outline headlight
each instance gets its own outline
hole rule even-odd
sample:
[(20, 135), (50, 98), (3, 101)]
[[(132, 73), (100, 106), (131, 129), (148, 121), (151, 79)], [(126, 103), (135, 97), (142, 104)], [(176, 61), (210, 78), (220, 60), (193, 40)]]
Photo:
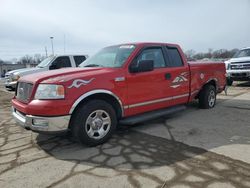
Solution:
[(65, 93), (64, 86), (60, 85), (50, 84), (39, 84), (35, 94), (35, 99), (61, 99), (65, 98)]
[(225, 61), (225, 65), (227, 71), (228, 70), (230, 69), (230, 62), (229, 61)]
[(19, 81), (17, 80), (21, 77), (18, 75), (17, 75), (12, 74), (11, 76), (11, 80), (14, 81)]

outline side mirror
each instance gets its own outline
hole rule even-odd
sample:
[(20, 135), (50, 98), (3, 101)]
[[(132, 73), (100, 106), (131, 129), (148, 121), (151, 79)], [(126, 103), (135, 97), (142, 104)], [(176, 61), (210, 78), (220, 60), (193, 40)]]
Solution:
[(134, 73), (141, 72), (146, 72), (153, 71), (154, 69), (154, 61), (152, 60), (142, 60), (138, 62), (136, 66), (135, 63), (132, 64), (130, 68), (130, 72)]

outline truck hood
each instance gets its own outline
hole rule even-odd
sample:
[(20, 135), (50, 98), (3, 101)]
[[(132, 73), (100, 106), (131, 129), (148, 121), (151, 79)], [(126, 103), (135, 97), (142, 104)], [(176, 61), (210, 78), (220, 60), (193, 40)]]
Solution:
[(227, 61), (230, 63), (239, 62), (243, 62), (250, 61), (250, 57), (243, 57), (239, 58), (232, 58)]
[(46, 70), (43, 68), (33, 67), (35, 68), (27, 68), (19, 69), (7, 72), (6, 74), (8, 75), (12, 74), (22, 76), (29, 74), (40, 72)]
[(97, 75), (99, 76), (102, 74), (115, 71), (111, 68), (106, 68), (100, 67), (102, 68), (94, 67), (89, 67), (87, 68), (66, 68), (55, 70), (47, 71), (34, 74), (31, 74), (20, 78), (19, 81), (22, 82), (28, 82), (33, 83), (37, 82), (39, 83), (58, 84), (62, 84), (66, 82), (69, 82), (76, 79), (91, 78), (92, 78)]

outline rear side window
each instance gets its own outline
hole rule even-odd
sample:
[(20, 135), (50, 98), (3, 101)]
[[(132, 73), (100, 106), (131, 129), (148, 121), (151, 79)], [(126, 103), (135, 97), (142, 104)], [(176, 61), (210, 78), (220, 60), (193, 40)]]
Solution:
[(183, 66), (182, 58), (181, 57), (179, 52), (177, 48), (173, 47), (167, 47), (167, 51), (169, 58), (170, 61), (168, 63), (170, 67), (179, 67)]
[(61, 56), (63, 57), (59, 57), (56, 59), (54, 64), (56, 65), (56, 68), (58, 68), (71, 67), (71, 63), (69, 57), (65, 56)]
[(84, 60), (85, 62), (86, 58), (85, 56), (74, 56), (74, 60), (77, 68)]

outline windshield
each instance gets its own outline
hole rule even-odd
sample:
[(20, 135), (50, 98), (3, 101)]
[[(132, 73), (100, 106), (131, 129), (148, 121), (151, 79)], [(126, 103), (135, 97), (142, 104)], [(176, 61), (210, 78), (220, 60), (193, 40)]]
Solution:
[(78, 66), (81, 67), (112, 67), (110, 68), (117, 67), (121, 67), (125, 62), (132, 52), (134, 51), (135, 47), (134, 45), (121, 45), (117, 46), (113, 46), (105, 48), (100, 51), (99, 52), (88, 59)]
[(49, 57), (45, 59), (40, 63), (37, 65), (37, 67), (42, 68), (47, 67), (45, 66), (49, 66), (48, 65), (54, 57), (52, 56), (53, 57)]
[(243, 49), (245, 50), (241, 50), (236, 53), (233, 57), (234, 58), (246, 57), (250, 57), (250, 49)]

